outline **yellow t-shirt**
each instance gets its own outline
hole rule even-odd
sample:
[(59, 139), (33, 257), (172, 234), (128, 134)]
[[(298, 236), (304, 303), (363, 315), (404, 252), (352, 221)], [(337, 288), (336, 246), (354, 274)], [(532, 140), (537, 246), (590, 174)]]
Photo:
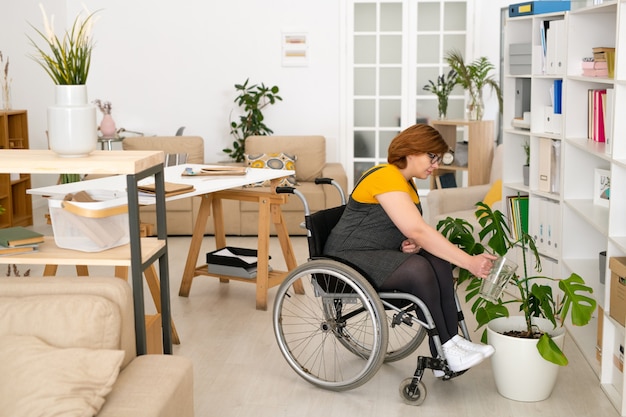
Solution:
[(396, 166), (388, 164), (382, 164), (372, 168), (364, 173), (365, 178), (363, 178), (354, 190), (351, 195), (354, 200), (361, 203), (378, 204), (376, 196), (383, 193), (395, 191), (399, 191), (408, 193), (416, 205), (420, 202), (416, 189), (407, 181)]

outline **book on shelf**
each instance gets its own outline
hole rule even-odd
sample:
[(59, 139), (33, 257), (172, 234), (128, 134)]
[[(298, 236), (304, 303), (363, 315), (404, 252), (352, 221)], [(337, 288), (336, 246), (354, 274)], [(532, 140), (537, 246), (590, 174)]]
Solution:
[(606, 98), (607, 89), (589, 89), (588, 92), (588, 139), (598, 142), (606, 142), (606, 135), (607, 123), (605, 120), (607, 110), (605, 109), (607, 100)]
[(21, 246), (30, 245), (41, 243), (44, 241), (44, 235), (26, 228), (19, 226), (15, 227), (0, 229), (0, 246), (7, 248), (13, 248)]
[(608, 75), (609, 79), (614, 77), (615, 53), (615, 47), (592, 47), (594, 61), (599, 62), (607, 62)]
[(523, 233), (528, 233), (528, 220), (529, 198), (526, 194), (526, 196), (507, 196), (508, 203), (507, 207), (509, 216), (510, 229), (514, 239), (516, 240), (520, 239)]
[(32, 244), (30, 245), (26, 245), (11, 247), (0, 246), (0, 256), (10, 255), (14, 255), (34, 252), (38, 251), (38, 244)]

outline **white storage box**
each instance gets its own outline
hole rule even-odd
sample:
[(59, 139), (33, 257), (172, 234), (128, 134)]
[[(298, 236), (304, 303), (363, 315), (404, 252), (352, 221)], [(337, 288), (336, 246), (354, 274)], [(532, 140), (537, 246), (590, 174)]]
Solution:
[(51, 220), (55, 242), (59, 247), (87, 252), (96, 252), (101, 251), (129, 243), (129, 226), (127, 197), (125, 193), (104, 190), (102, 191), (86, 191), (96, 202), (88, 202), (64, 201), (63, 197), (50, 197), (48, 201)]

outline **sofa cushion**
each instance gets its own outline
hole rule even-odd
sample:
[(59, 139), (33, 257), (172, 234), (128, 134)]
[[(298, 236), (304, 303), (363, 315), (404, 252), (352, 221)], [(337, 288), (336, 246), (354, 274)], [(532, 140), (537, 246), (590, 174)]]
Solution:
[(136, 137), (127, 137), (122, 142), (122, 146), (124, 150), (161, 150), (166, 154), (179, 153), (183, 153), (187, 154), (187, 163), (194, 164), (204, 164), (204, 140), (198, 136), (138, 136)]
[(313, 181), (315, 178), (320, 177), (326, 162), (326, 154), (325, 137), (317, 135), (315, 136), (249, 136), (246, 140), (245, 145), (246, 153), (252, 154), (267, 153), (275, 153), (284, 152), (298, 156), (296, 175), (297, 182), (308, 181)]
[[(245, 154), (245, 164), (251, 168), (268, 169), (276, 169), (281, 170), (283, 169), (296, 171), (296, 164), (297, 156), (295, 155), (294, 155), (281, 152), (277, 153)], [(295, 175), (291, 175), (281, 179), (277, 186), (285, 187), (297, 185), (296, 177)], [(246, 187), (267, 187), (271, 185), (271, 180), (267, 180), (247, 185)]]
[(61, 294), (53, 295), (37, 295), (13, 298), (0, 297), (0, 336), (15, 334), (38, 336), (48, 343), (60, 347), (78, 347), (102, 349), (120, 349), (120, 330), (121, 314), (118, 306), (106, 298), (98, 295), (82, 294), (79, 298), (75, 295)]
[(66, 416), (87, 417), (95, 415), (102, 408), (106, 396), (111, 390), (119, 374), (121, 364), (125, 353), (120, 350), (73, 348), (60, 348), (49, 345), (37, 337), (12, 335), (0, 337), (0, 409), (5, 416)]

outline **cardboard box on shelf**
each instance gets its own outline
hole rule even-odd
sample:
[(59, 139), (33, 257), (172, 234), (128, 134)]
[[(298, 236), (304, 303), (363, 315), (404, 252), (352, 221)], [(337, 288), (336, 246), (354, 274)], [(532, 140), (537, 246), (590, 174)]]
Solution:
[(626, 257), (611, 257), (609, 261), (609, 267), (611, 271), (610, 294), (610, 300), (609, 315), (624, 327), (626, 319)]

